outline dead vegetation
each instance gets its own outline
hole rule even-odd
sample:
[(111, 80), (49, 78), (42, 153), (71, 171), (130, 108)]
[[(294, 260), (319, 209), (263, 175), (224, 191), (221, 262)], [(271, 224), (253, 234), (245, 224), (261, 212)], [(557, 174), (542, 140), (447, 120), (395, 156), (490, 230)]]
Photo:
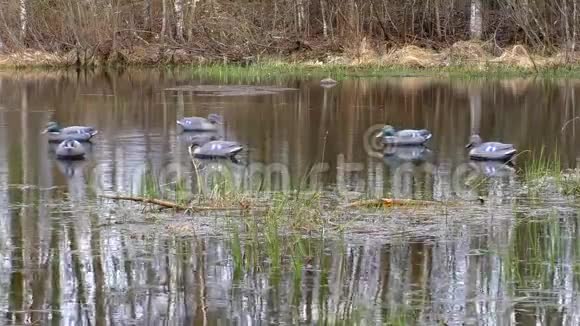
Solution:
[[(0, 66), (57, 65), (92, 65), (143, 64), (148, 65), (222, 63), (250, 64), (274, 57), (291, 62), (302, 62), (362, 65), (371, 64), (398, 65), (417, 68), (462, 65), (506, 64), (535, 69), (541, 66), (578, 64), (575, 48), (579, 25), (577, 3), (571, 0), (529, 0), (522, 4), (513, 0), (448, 0), (418, 1), (350, 0), (237, 1), (215, 0), (92, 0), (80, 1), (60, 0), (48, 1), (8, 0), (0, 3)], [(530, 54), (542, 55), (538, 60)]]
[[(490, 45), (479, 41), (460, 41), (445, 49), (437, 51), (412, 45), (390, 50), (382, 54), (378, 50), (369, 48), (365, 43), (362, 50), (341, 54), (335, 54), (311, 59), (307, 56), (300, 58), (293, 58), (265, 57), (252, 63), (280, 64), (289, 63), (317, 66), (326, 64), (346, 66), (394, 67), (418, 69), (461, 67), (478, 70), (501, 68), (512, 68), (531, 71), (569, 67), (580, 65), (580, 53), (565, 53), (559, 52), (551, 56), (543, 56), (532, 54), (522, 45), (517, 45), (506, 48), (499, 56), (494, 56), (488, 49)], [(56, 67), (63, 67), (79, 65), (84, 66), (97, 66), (111, 64), (112, 61), (102, 62), (92, 55), (78, 52), (61, 54), (39, 51), (25, 50), (21, 52), (0, 54), (0, 67), (29, 67), (33, 66)], [(148, 66), (155, 66), (171, 64), (194, 64), (199, 65), (217, 63), (222, 62), (199, 56), (190, 56), (180, 50), (167, 50), (160, 52), (158, 46), (151, 48), (137, 48), (132, 52), (128, 50), (121, 50), (116, 57), (115, 64)]]

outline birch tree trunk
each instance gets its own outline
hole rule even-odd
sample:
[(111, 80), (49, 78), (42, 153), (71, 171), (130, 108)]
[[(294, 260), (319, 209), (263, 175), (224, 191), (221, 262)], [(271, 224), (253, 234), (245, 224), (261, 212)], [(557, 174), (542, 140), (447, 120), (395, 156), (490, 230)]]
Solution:
[(320, 0), (321, 14), (322, 18), (323, 30), (323, 35), (325, 39), (328, 37), (328, 28), (327, 24), (326, 15), (325, 0)]
[(176, 18), (176, 37), (179, 41), (183, 41), (184, 39), (184, 21), (183, 4), (183, 0), (174, 0), (174, 7)]
[(577, 15), (578, 13), (577, 2), (579, 1), (575, 0), (573, 2), (573, 6), (572, 25), (573, 29), (572, 32), (572, 38), (570, 46), (570, 50), (573, 52), (575, 51), (575, 47), (577, 32)]
[(167, 24), (167, 7), (166, 0), (162, 0), (162, 20), (161, 35), (160, 40), (161, 38), (161, 43), (164, 43), (165, 41), (166, 32)]
[(26, 36), (27, 28), (27, 18), (28, 20), (27, 13), (26, 0), (19, 0), (19, 4), (20, 24), (20, 42), (24, 42)]
[(470, 35), (472, 39), (482, 39), (482, 4), (481, 0), (471, 0), (470, 13)]
[(304, 18), (304, 9), (303, 0), (298, 0), (296, 1), (297, 19), (297, 24), (298, 32), (302, 32), (303, 28)]

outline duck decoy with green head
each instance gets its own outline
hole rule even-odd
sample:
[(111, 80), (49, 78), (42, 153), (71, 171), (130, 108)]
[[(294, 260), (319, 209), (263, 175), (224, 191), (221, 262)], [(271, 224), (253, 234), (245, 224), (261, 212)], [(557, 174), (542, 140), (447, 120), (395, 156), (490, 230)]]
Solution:
[(193, 142), (189, 147), (189, 151), (191, 156), (198, 158), (228, 158), (233, 159), (239, 152), (243, 150), (243, 146), (237, 142), (233, 141), (213, 140), (215, 141), (210, 141), (200, 146), (197, 142)]
[(207, 119), (200, 117), (185, 117), (179, 120), (177, 120), (177, 124), (181, 126), (184, 131), (217, 131), (218, 125), (223, 124), (223, 119), (221, 115), (215, 114), (213, 113), (208, 115)]
[(72, 139), (68, 139), (61, 142), (56, 149), (56, 155), (57, 159), (64, 160), (79, 160), (84, 158), (86, 152), (82, 144), (76, 140)]
[(417, 130), (413, 129), (406, 129), (397, 131), (395, 128), (390, 125), (385, 125), (381, 130), (376, 137), (378, 138), (382, 138), (382, 142), (387, 145), (404, 146), (413, 146), (422, 145), (429, 140), (432, 136), (431, 132), (425, 129), (421, 129)]
[(469, 155), (470, 159), (475, 160), (485, 160), (506, 161), (510, 160), (517, 151), (513, 144), (509, 144), (498, 142), (483, 142), (480, 136), (475, 134), (470, 137), (470, 142), (466, 146), (466, 148), (470, 148)]
[(87, 126), (71, 126), (62, 128), (57, 122), (53, 121), (47, 123), (46, 128), (42, 133), (48, 135), (48, 140), (51, 142), (60, 142), (71, 139), (81, 142), (87, 142), (99, 132), (93, 127)]

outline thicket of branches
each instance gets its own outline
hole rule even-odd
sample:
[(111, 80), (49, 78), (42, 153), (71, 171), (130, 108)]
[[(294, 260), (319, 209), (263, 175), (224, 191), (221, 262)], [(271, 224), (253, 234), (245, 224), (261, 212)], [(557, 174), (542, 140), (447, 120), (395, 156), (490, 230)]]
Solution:
[(525, 44), (537, 50), (574, 49), (579, 25), (577, 0), (303, 0), (17, 0), (2, 0), (0, 4), (0, 46), (4, 51), (31, 48), (49, 51), (69, 51), (75, 49), (98, 49), (103, 52), (154, 45), (185, 50), (190, 54), (230, 58), (252, 56), (268, 53), (281, 53), (303, 48), (317, 48), (326, 51), (341, 51), (356, 45), (365, 37), (368, 42), (386, 47), (414, 44), (436, 49), (448, 46), (456, 41), (476, 38), (493, 42), (500, 46), (518, 43)]

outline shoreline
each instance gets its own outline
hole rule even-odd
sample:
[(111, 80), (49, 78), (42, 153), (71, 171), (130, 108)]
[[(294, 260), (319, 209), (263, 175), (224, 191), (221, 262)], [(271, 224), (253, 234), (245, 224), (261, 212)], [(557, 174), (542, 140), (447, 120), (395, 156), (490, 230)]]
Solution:
[(187, 53), (184, 49), (164, 49), (154, 45), (144, 48), (123, 49), (105, 57), (86, 51), (73, 50), (67, 53), (54, 53), (30, 49), (11, 53), (0, 53), (0, 70), (27, 69), (110, 68), (129, 67), (146, 68), (185, 67), (190, 66), (202, 69), (206, 67), (220, 67), (225, 70), (229, 67), (258, 70), (263, 68), (266, 73), (290, 73), (295, 70), (299, 72), (316, 71), (322, 74), (327, 73), (374, 75), (437, 74), (475, 77), (492, 75), (519, 76), (525, 75), (562, 76), (580, 76), (580, 52), (557, 53), (551, 56), (542, 56), (529, 53), (522, 45), (515, 45), (505, 50), (499, 55), (493, 55), (485, 49), (486, 43), (461, 41), (441, 51), (435, 51), (411, 45), (383, 52), (363, 47), (355, 54), (346, 53), (318, 55), (306, 52), (281, 56), (248, 57), (238, 61), (214, 60)]

